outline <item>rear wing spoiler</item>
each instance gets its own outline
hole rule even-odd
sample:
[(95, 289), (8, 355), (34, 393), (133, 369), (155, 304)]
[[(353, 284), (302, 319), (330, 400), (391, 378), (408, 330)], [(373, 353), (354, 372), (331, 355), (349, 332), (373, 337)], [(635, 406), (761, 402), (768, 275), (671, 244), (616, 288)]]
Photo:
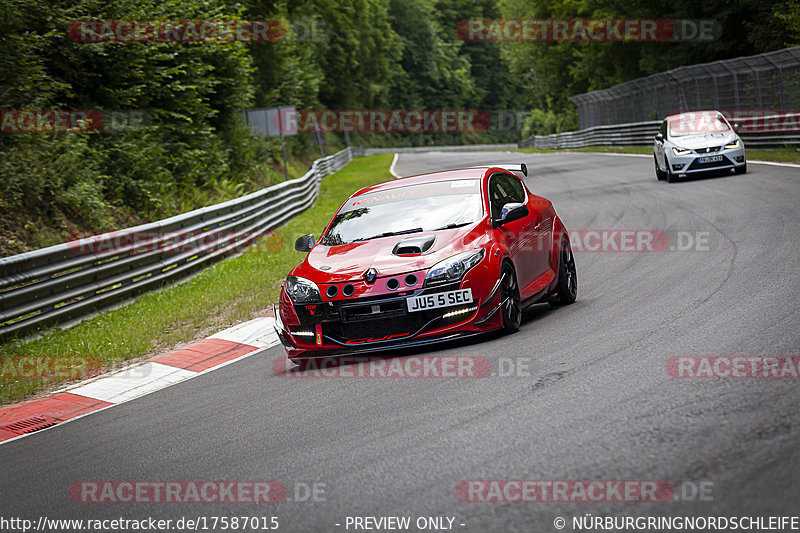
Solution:
[(522, 164), (509, 166), (503, 165), (499, 165), (496, 167), (506, 170), (517, 173), (521, 172), (524, 176), (528, 177), (528, 169), (526, 163), (520, 163)]

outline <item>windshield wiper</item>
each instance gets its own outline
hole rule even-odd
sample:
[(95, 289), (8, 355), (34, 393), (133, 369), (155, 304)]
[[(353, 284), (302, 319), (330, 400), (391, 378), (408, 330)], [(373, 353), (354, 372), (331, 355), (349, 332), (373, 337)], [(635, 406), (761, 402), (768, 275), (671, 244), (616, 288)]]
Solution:
[(430, 231), (438, 231), (443, 230), (452, 229), (465, 226), (474, 223), (472, 222), (464, 222), (462, 223), (450, 223), (445, 226), (432, 230)]
[(421, 228), (413, 228), (407, 230), (386, 232), (379, 234), (371, 236), (372, 237), (354, 239), (350, 242), (364, 241), (378, 238), (401, 235), (412, 233), (421, 232), (424, 230)]

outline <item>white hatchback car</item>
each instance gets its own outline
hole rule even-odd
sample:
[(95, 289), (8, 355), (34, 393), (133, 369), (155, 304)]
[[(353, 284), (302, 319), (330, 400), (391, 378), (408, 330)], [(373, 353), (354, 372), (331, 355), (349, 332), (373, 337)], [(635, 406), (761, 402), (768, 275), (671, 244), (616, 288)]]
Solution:
[(655, 172), (658, 179), (673, 182), (677, 180), (679, 175), (690, 175), (698, 173), (733, 169), (736, 174), (746, 173), (747, 169), (743, 142), (723, 114), (717, 111), (695, 111), (680, 113), (668, 116), (662, 123), (654, 141)]

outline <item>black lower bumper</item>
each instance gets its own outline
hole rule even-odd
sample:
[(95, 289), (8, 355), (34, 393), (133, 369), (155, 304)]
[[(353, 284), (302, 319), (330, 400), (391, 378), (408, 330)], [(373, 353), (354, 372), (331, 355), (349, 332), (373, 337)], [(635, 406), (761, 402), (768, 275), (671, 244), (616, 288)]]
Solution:
[[(370, 344), (346, 346), (341, 348), (320, 350), (321, 351), (307, 351), (298, 356), (288, 358), (293, 361), (301, 361), (306, 359), (332, 357), (348, 355), (370, 354), (392, 352), (404, 349), (433, 345), (484, 335), (488, 332), (482, 331), (474, 332), (469, 331), (465, 332), (453, 332), (438, 336), (408, 339), (377, 344)], [(292, 347), (279, 331), (279, 337), (284, 346)]]

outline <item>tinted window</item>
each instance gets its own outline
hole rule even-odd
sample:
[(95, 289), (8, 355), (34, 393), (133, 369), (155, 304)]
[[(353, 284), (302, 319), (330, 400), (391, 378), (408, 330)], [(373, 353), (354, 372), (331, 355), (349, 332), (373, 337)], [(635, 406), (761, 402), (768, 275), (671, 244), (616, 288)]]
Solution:
[(523, 203), (525, 199), (524, 189), (520, 181), (514, 177), (504, 174), (495, 174), (490, 178), (489, 187), (489, 192), (492, 215), (493, 218), (498, 218), (502, 211), (502, 207), (508, 203)]
[(719, 133), (729, 131), (730, 129), (724, 117), (720, 113), (700, 112), (687, 112), (668, 118), (669, 126), (669, 135), (671, 138), (702, 134)]
[(331, 246), (382, 237), (389, 233), (402, 234), (409, 232), (442, 230), (450, 226), (462, 226), (479, 221), (483, 216), (479, 179), (431, 183), (372, 192), (351, 197), (336, 216), (322, 241), (326, 246)]
[(504, 176), (508, 183), (509, 183), (511, 192), (510, 197), (512, 202), (523, 203), (525, 200), (525, 195), (524, 191), (523, 186), (520, 180), (511, 176)]

